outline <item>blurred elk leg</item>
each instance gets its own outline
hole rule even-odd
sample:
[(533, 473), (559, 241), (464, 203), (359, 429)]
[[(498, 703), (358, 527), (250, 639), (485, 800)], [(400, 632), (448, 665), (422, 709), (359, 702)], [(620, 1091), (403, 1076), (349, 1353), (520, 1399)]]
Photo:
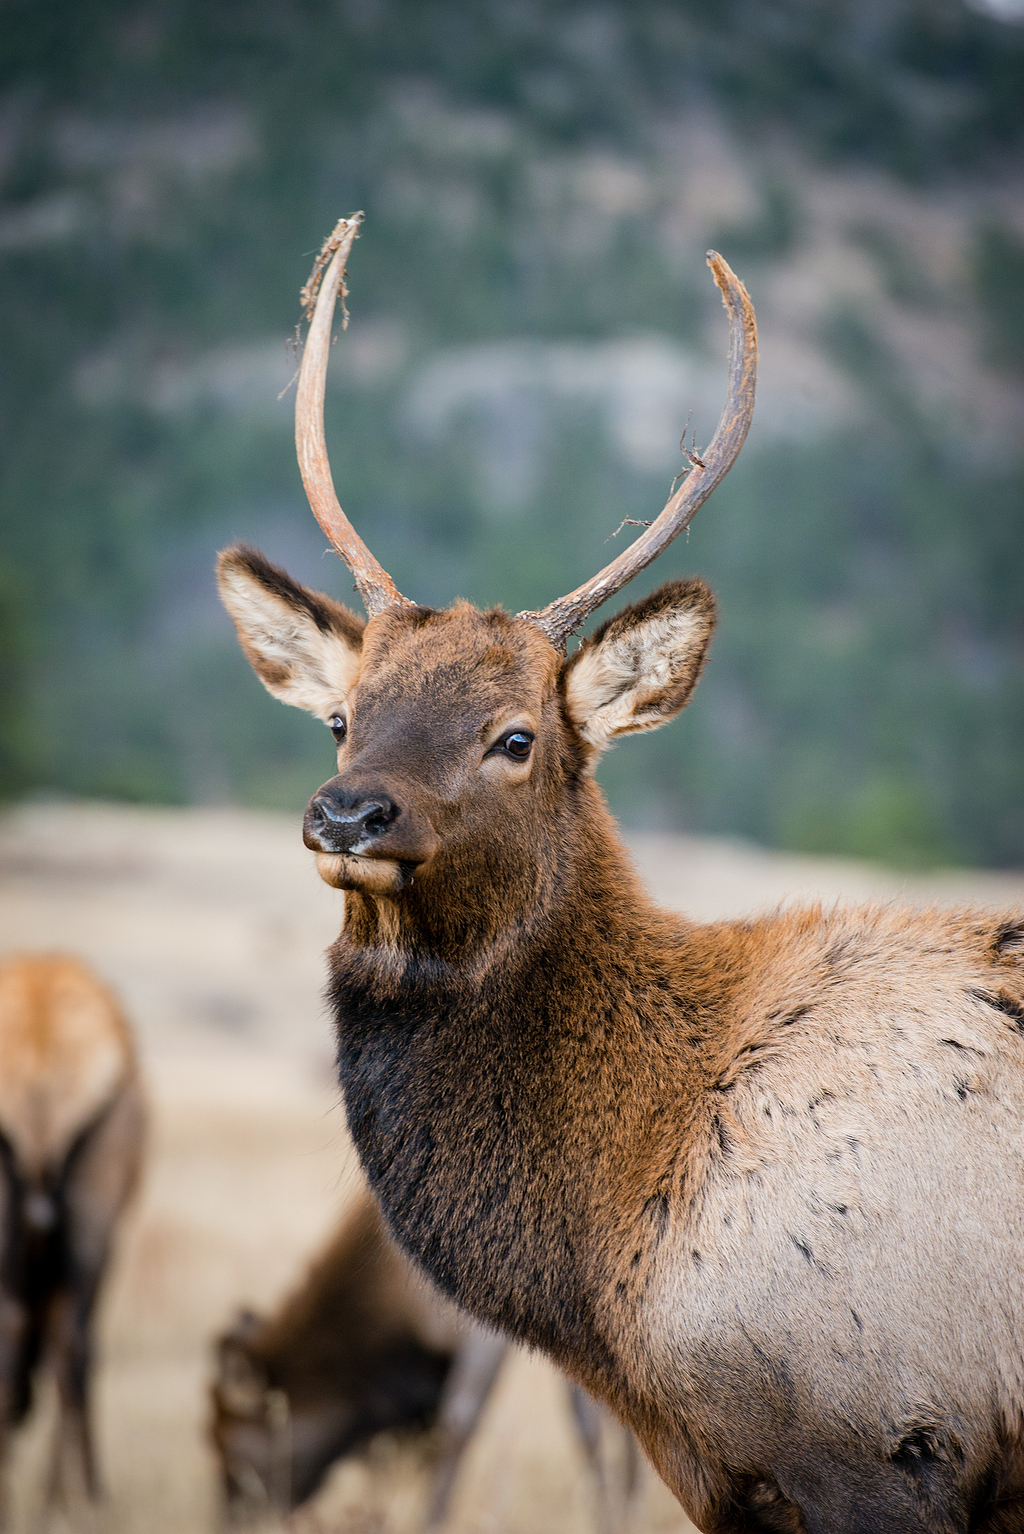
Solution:
[[(11, 1430), (24, 1413), (23, 1397), (25, 1393), (24, 1361), (29, 1319), (26, 1307), (11, 1296), (0, 1291), (0, 1473), (5, 1465)], [(4, 1480), (0, 1477), (0, 1528), (6, 1527), (7, 1486)]]
[(459, 1349), (443, 1392), (438, 1418), (441, 1435), (441, 1456), (435, 1472), (428, 1511), (422, 1527), (424, 1534), (444, 1529), (455, 1481), (465, 1449), (477, 1426), (509, 1347), (505, 1337), (473, 1327)]
[[(625, 1525), (636, 1489), (639, 1470), (639, 1450), (633, 1434), (621, 1425), (580, 1386), (571, 1384), (569, 1390), (573, 1416), (583, 1443), (594, 1487), (595, 1527), (599, 1534), (618, 1534)], [(610, 1485), (602, 1448), (602, 1437), (605, 1424), (610, 1424), (622, 1438), (624, 1460), (620, 1487), (614, 1488)]]
[(49, 1499), (52, 1505), (72, 1509), (95, 1499), (99, 1493), (88, 1411), (88, 1394), (91, 1365), (90, 1322), (96, 1291), (95, 1281), (81, 1286), (78, 1292), (66, 1291), (57, 1298), (51, 1312), (50, 1341), (50, 1359), (57, 1390), (59, 1407), (50, 1476)]
[(53, 1504), (81, 1509), (99, 1497), (101, 1490), (95, 1464), (89, 1412), (89, 1396), (92, 1359), (91, 1325), (100, 1284), (107, 1264), (115, 1225), (136, 1183), (141, 1161), (145, 1109), (138, 1081), (130, 1078), (94, 1122), (86, 1127), (68, 1153), (63, 1172), (63, 1234), (67, 1279), (54, 1297), (49, 1320), (48, 1355), (58, 1391), (59, 1411), (49, 1495)]
[(643, 1465), (643, 1461), (639, 1445), (632, 1431), (623, 1426), (625, 1446), (624, 1488), (625, 1507), (628, 1513), (638, 1493)]

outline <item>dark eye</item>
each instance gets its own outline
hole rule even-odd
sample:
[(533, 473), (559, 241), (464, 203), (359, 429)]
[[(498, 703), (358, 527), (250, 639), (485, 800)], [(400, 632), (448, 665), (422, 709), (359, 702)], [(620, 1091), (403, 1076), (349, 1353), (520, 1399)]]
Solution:
[(523, 731), (515, 731), (504, 737), (498, 743), (495, 749), (502, 750), (511, 757), (517, 760), (524, 760), (529, 756), (534, 737), (530, 733)]
[(329, 719), (328, 724), (336, 742), (340, 744), (345, 739), (347, 732), (347, 723), (343, 716), (336, 714)]

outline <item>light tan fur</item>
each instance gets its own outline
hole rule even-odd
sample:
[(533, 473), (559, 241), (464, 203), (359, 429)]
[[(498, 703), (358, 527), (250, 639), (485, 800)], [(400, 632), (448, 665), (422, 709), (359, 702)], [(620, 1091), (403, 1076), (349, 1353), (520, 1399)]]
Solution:
[[(1015, 1271), (1024, 1238), (1024, 1040), (1014, 1018), (1024, 1015), (1024, 977), (1015, 955), (993, 952), (994, 919), (984, 911), (916, 911), (896, 906), (793, 910), (756, 921), (688, 929), (694, 967), (734, 977), (730, 1004), (694, 1049), (704, 1093), (695, 1117), (692, 1071), (681, 1058), (667, 1090), (644, 1091), (653, 1123), (640, 1155), (632, 1133), (612, 1157), (624, 1170), (595, 1224), (604, 1225), (610, 1262), (602, 1308), (637, 1398), (660, 1397), (671, 1379), (672, 1426), (646, 1438), (655, 1463), (701, 1523), (714, 1515), (693, 1498), (693, 1466), (680, 1460), (678, 1425), (729, 1420), (732, 1445), (777, 1439), (796, 1414), (788, 1393), (808, 1391), (798, 1410), (819, 1422), (820, 1447), (849, 1438), (851, 1420), (883, 1464), (922, 1423), (939, 1436), (955, 1421), (992, 1420), (991, 1435), (961, 1446), (981, 1467), (1021, 1434), (1024, 1396), (1024, 1304), (1007, 1305), (1007, 1278)], [(667, 1226), (653, 1250), (642, 1224), (622, 1221), (622, 1210), (644, 1208), (654, 1197), (666, 1199)], [(768, 1374), (753, 1393), (742, 1375), (777, 1354), (782, 1334), (789, 1384)], [(622, 1330), (624, 1287), (635, 1298), (640, 1334)], [(682, 1156), (676, 1125), (686, 1116), (694, 1127)], [(816, 1367), (824, 1336), (831, 1341), (828, 1371)], [(651, 1255), (633, 1267), (623, 1259), (635, 1248)]]
[(125, 1021), (108, 991), (77, 960), (68, 957), (32, 955), (0, 965), (0, 1129), (12, 1145), (20, 1167), (33, 1180), (61, 1164), (75, 1136), (99, 1113), (134, 1068), (132, 1043)]

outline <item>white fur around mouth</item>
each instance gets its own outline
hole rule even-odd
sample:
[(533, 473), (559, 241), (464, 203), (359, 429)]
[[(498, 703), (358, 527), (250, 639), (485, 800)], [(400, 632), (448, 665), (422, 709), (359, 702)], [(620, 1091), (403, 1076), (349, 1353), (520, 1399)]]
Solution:
[(354, 850), (349, 853), (315, 853), (317, 869), (322, 880), (333, 888), (342, 889), (354, 884), (358, 888), (372, 894), (391, 894), (396, 892), (405, 880), (399, 862), (392, 859), (374, 859), (362, 857)]

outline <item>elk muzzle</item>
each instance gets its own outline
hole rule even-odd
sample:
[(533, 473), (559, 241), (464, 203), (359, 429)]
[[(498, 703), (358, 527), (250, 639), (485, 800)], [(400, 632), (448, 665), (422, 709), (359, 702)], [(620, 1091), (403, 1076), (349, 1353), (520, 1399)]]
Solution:
[(307, 847), (316, 852), (365, 854), (379, 837), (400, 817), (401, 810), (388, 795), (380, 794), (370, 796), (349, 792), (328, 783), (309, 802), (303, 822), (303, 840)]
[(437, 850), (438, 840), (428, 821), (379, 786), (365, 787), (336, 777), (321, 787), (309, 802), (303, 822), (304, 845), (318, 854), (318, 868), (325, 881), (337, 887), (369, 887), (386, 894), (389, 886), (400, 888), (416, 868), (431, 859)]

